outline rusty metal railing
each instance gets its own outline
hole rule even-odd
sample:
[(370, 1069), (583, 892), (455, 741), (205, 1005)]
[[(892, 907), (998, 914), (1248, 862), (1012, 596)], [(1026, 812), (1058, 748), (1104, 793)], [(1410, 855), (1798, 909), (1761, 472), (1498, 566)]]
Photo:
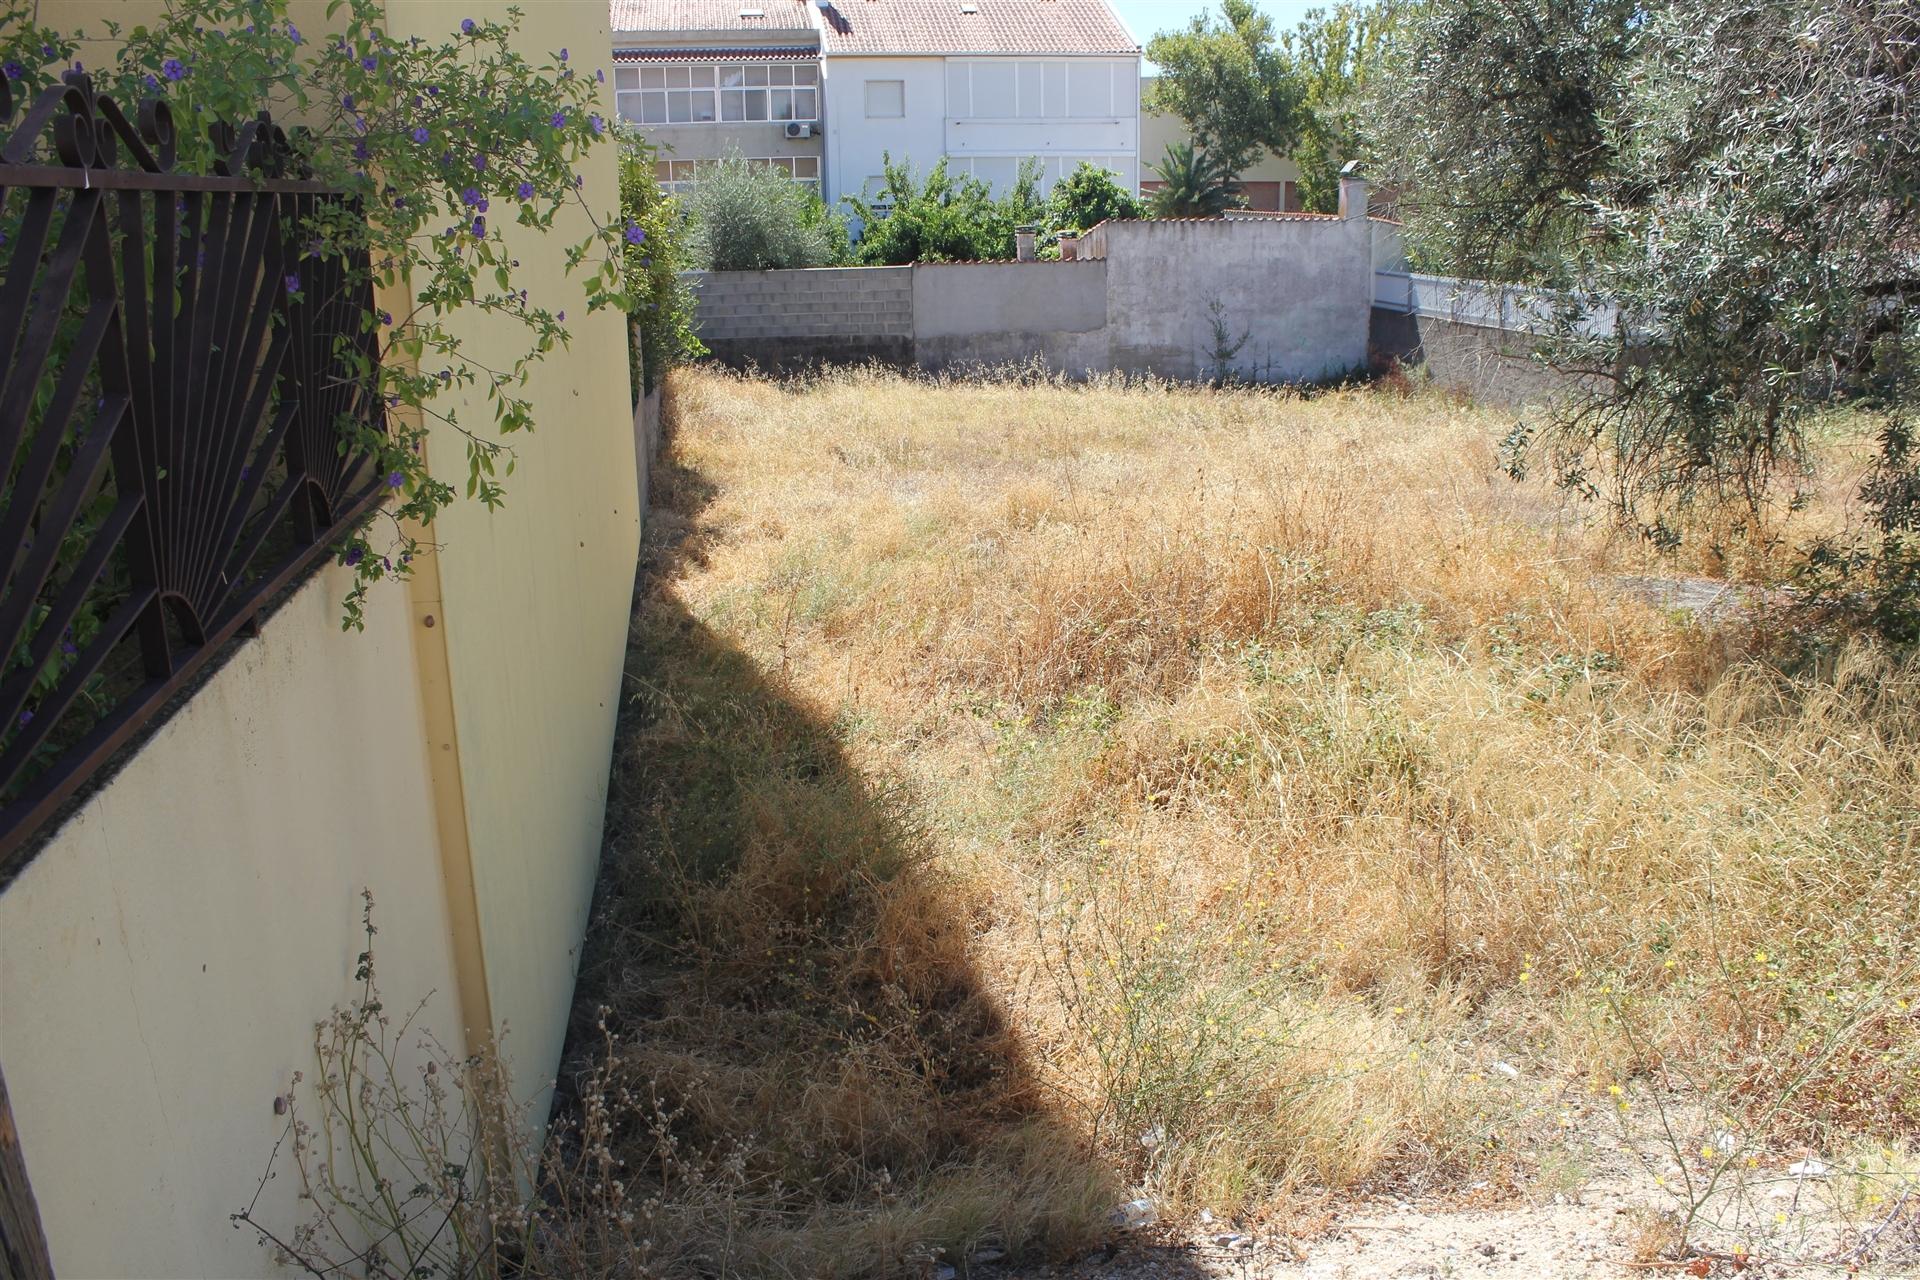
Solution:
[(264, 118), (211, 134), (223, 158), (211, 174), (175, 173), (175, 128), (164, 103), (143, 102), (132, 120), (76, 72), (24, 103), (0, 80), (0, 556), (5, 556), (0, 608), (0, 886), (19, 872), (36, 832), (216, 655), (377, 501), (385, 486), (368, 451), (348, 446), (342, 423), (381, 424), (367, 264), (320, 252), (308, 229), (323, 205), (346, 197), (300, 175), (286, 136)]

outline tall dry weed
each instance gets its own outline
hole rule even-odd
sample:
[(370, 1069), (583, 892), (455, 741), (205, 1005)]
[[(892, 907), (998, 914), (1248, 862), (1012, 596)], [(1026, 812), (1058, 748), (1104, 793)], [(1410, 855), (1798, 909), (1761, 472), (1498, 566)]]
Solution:
[[(1605, 1093), (1652, 1072), (1687, 1071), (1744, 1114), (1800, 1141), (1920, 1130), (1912, 963), (1920, 874), (1920, 670), (1863, 647), (1791, 676), (1766, 663), (1765, 617), (1731, 613), (1712, 625), (1638, 602), (1619, 580), (1674, 572), (1545, 489), (1500, 474), (1500, 416), (1422, 395), (1203, 390), (1127, 380), (952, 382), (858, 370), (781, 383), (692, 370), (676, 374), (649, 598), (636, 623), (635, 701), (616, 774), (616, 884), (600, 980), (632, 1030), (631, 1070), (671, 1094), (695, 1147), (744, 1143), (763, 1233), (952, 1251), (982, 1233), (1063, 1247), (1097, 1229), (1100, 1198), (1142, 1184), (1175, 1205), (1251, 1204), (1292, 1188), (1413, 1184), (1525, 1162), (1502, 1126), (1533, 1105), (1509, 1069)], [(1721, 545), (1715, 563), (1765, 573), (1769, 541)]]

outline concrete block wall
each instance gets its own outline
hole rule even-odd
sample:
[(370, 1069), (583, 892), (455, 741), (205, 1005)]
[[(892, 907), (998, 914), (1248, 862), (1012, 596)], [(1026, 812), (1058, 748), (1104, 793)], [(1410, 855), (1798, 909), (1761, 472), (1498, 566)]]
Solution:
[(706, 272), (693, 275), (698, 299), (697, 324), (700, 337), (715, 358), (734, 367), (793, 369), (816, 363), (876, 360), (905, 367), (912, 363), (913, 301), (912, 266), (828, 268), (750, 272)]
[(913, 267), (858, 267), (756, 272), (707, 272), (698, 276), (698, 322), (703, 342), (777, 338), (813, 339), (867, 339), (911, 337), (913, 321)]

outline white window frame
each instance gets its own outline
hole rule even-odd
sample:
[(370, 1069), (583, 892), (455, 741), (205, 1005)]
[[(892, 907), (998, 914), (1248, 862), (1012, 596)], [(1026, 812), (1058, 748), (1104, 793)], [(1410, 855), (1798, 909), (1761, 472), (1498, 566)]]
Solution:
[(810, 122), (820, 122), (821, 88), (817, 62), (743, 62), (624, 64), (615, 67), (616, 107), (621, 120), (644, 127)]
[[(797, 184), (819, 193), (821, 188), (821, 157), (808, 155), (770, 157), (746, 157), (748, 167), (769, 167), (782, 170)], [(700, 170), (718, 162), (714, 160), (659, 159), (655, 161), (656, 179), (662, 189), (674, 195), (683, 195), (698, 183)]]
[[(864, 80), (864, 97), (865, 117), (869, 119), (904, 119), (906, 115), (906, 83), (904, 79), (889, 78)], [(875, 89), (882, 86), (891, 86), (898, 90), (898, 109), (894, 111), (875, 112)]]

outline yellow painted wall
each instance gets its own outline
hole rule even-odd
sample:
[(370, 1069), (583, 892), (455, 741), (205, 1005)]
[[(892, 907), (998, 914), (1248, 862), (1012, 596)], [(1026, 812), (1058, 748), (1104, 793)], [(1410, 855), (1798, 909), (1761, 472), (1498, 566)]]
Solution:
[[(431, 997), (421, 1019), (460, 1052), (451, 949), (404, 592), (392, 585), (374, 592), (365, 634), (342, 633), (338, 605), (350, 581), (333, 568), (311, 580), (65, 825), (0, 898), (0, 1051), (23, 1151), (60, 1277), (201, 1277), (266, 1275), (268, 1256), (226, 1216), (246, 1205), (286, 1122), (272, 1107), (298, 1069), (312, 1079), (314, 1023), (355, 995), (362, 886), (376, 894), (381, 985), (396, 1003)], [(263, 1211), (288, 1227), (301, 1218), (292, 1171), (284, 1169), (263, 1198)]]
[[(365, 635), (340, 632), (337, 606), (346, 584), (333, 569), (308, 585), (124, 767), (0, 897), (0, 1053), (33, 1185), (61, 1276), (237, 1276), (265, 1274), (264, 1255), (226, 1220), (249, 1196), (282, 1123), (271, 1103), (294, 1069), (311, 1069), (313, 1023), (349, 996), (362, 884), (380, 898), (382, 983), (395, 1001), (435, 993), (420, 1021), (456, 1051), (475, 1016), (510, 1029), (505, 1046), (521, 1094), (549, 1085), (561, 1051), (595, 874), (641, 519), (623, 317), (587, 313), (582, 287), (564, 274), (563, 249), (587, 227), (576, 212), (547, 240), (500, 221), (531, 293), (568, 315), (573, 342), (534, 372), (535, 432), (512, 440), (518, 459), (503, 512), (458, 502), (430, 533), (443, 548), (414, 584), (375, 591)], [(605, 0), (523, 0), (529, 46), (542, 52), (567, 46), (585, 75), (606, 62), (610, 47)], [(444, 35), (466, 17), (505, 16), (507, 0), (387, 0), (393, 35)], [(150, 21), (162, 0), (41, 0), (40, 19), (62, 27)], [(475, 358), (494, 364), (519, 336), (511, 325), (477, 316), (454, 320)], [(584, 168), (586, 195), (610, 214), (618, 185), (611, 145)], [(464, 475), (457, 439), (433, 439), (428, 449), (444, 474)], [(286, 1175), (268, 1190), (283, 1223), (297, 1220)], [(303, 30), (323, 31), (325, 0), (299, 0)], [(492, 421), (479, 403), (459, 406), (463, 421)], [(98, 66), (110, 50), (95, 44), (80, 56)]]
[[(492, 1020), (510, 1030), (503, 1046), (523, 1086), (550, 1076), (560, 1054), (598, 860), (613, 729), (620, 688), (640, 525), (624, 318), (607, 311), (588, 316), (581, 281), (564, 273), (563, 246), (586, 232), (585, 214), (575, 210), (544, 240), (500, 219), (533, 297), (567, 313), (572, 346), (536, 369), (529, 392), (536, 406), (536, 430), (512, 441), (518, 460), (500, 512), (458, 502), (437, 520), (439, 590), (465, 815)], [(605, 0), (545, 0), (526, 5), (528, 45), (543, 53), (569, 47), (582, 75), (608, 63), (611, 48)], [(464, 18), (504, 14), (503, 0), (387, 0), (393, 35), (443, 36)], [(586, 196), (609, 215), (617, 200), (617, 159), (611, 146), (600, 148), (584, 171)], [(461, 329), (480, 360), (505, 351), (517, 327), (477, 317)], [(430, 442), (434, 464), (445, 471), (461, 462), (457, 439)], [(491, 421), (478, 397), (457, 407), (463, 420)], [(610, 74), (602, 112), (613, 119)]]

